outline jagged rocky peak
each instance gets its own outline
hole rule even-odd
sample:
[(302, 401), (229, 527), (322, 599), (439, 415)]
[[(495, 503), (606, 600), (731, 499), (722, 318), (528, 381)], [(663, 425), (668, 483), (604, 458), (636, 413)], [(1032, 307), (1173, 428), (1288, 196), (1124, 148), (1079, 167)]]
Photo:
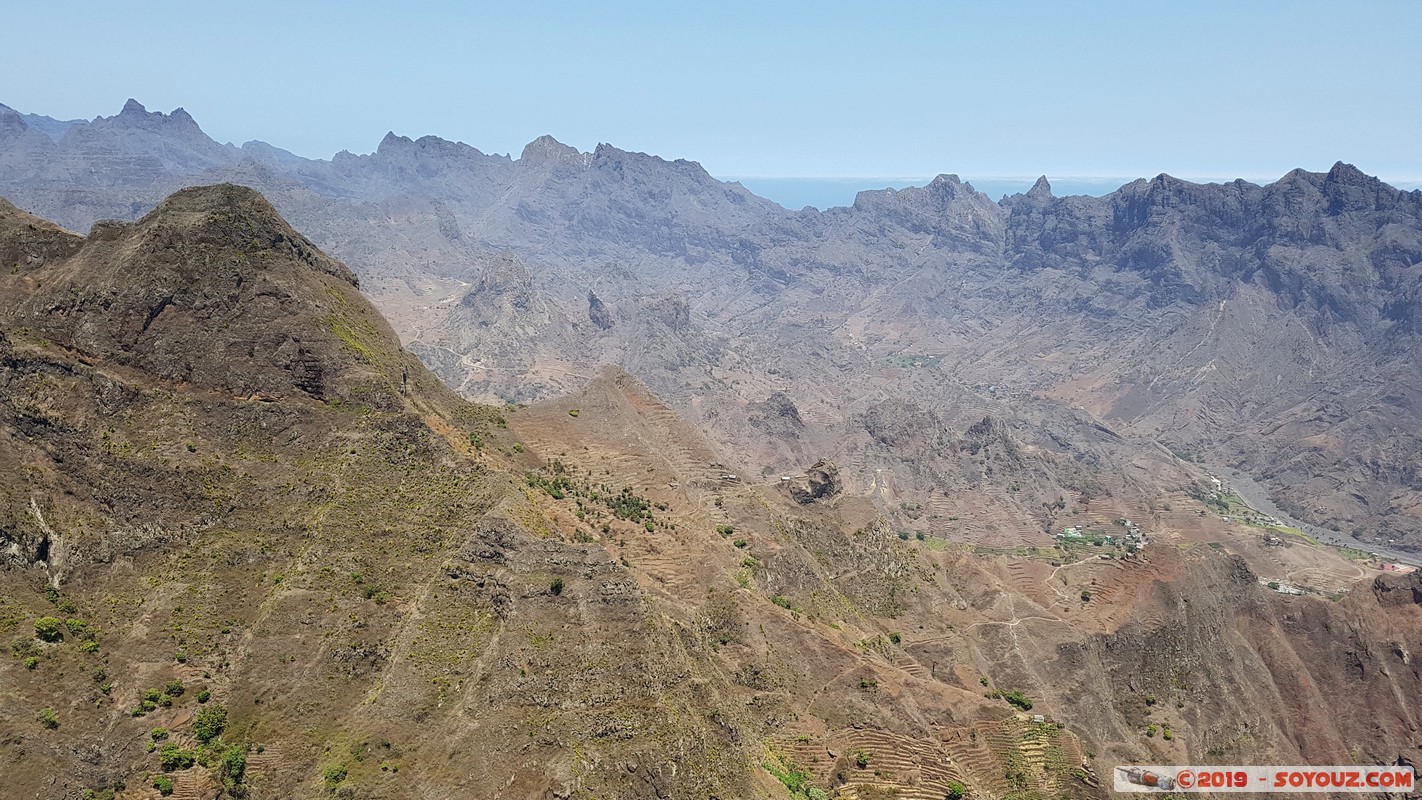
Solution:
[(249, 187), (228, 183), (182, 189), (170, 196), (136, 224), (139, 228), (160, 229), (178, 229), (201, 244), (251, 251), (266, 250), (271, 253), (291, 257), (293, 264), (300, 264), (338, 279), (354, 287), (359, 285), (358, 279), (348, 267), (324, 254), (305, 236), (294, 230), (262, 194)]
[(508, 296), (518, 298), (531, 298), (534, 290), (532, 274), (522, 260), (513, 254), (503, 253), (489, 260), (485, 265), (476, 283), (460, 302), (467, 307), (478, 307), (494, 297)]
[(699, 183), (714, 184), (719, 186), (721, 182), (712, 177), (698, 162), (684, 159), (667, 160), (661, 157), (642, 152), (623, 150), (607, 143), (599, 143), (592, 154), (590, 164), (619, 172), (630, 167), (641, 173), (652, 175), (659, 170), (669, 169), (686, 177), (690, 177)]
[(610, 330), (614, 325), (614, 321), (610, 311), (606, 305), (596, 293), (590, 289), (588, 293), (588, 313), (590, 321), (601, 330)]
[(573, 147), (560, 142), (550, 135), (545, 134), (528, 143), (522, 150), (519, 161), (529, 165), (583, 160), (583, 154)]
[(225, 184), (181, 190), (136, 223), (104, 226), (102, 236), (91, 236), (71, 258), (58, 259), (36, 271), (15, 308), (17, 318), (50, 340), (87, 357), (143, 371), (160, 380), (200, 386), (237, 395), (340, 397), (383, 406), (396, 402), (388, 374), (405, 358), (392, 331), (356, 289), (355, 275), (291, 228), (260, 193), (245, 187)]
[(118, 115), (95, 121), (122, 125), (152, 131), (162, 131), (168, 133), (190, 133), (203, 134), (193, 117), (181, 107), (176, 108), (169, 114), (155, 111), (150, 113), (143, 105), (131, 97), (125, 104)]
[(1325, 179), (1330, 183), (1353, 185), (1373, 185), (1381, 182), (1376, 178), (1368, 175), (1354, 165), (1339, 161), (1332, 166)]
[(466, 159), (487, 157), (481, 151), (465, 143), (430, 135), (414, 139), (389, 131), (376, 148), (376, 155), (387, 158), (394, 157), (408, 157), (412, 158), (433, 157), (445, 159)]
[(1042, 175), (1036, 181), (1029, 191), (1025, 195), (1032, 199), (1053, 199), (1052, 187), (1046, 176)]

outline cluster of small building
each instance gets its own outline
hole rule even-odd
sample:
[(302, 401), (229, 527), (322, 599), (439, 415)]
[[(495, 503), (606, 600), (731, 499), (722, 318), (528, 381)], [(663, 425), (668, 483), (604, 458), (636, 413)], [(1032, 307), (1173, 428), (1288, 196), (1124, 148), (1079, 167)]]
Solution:
[(1097, 546), (1122, 546), (1129, 552), (1133, 553), (1145, 548), (1148, 543), (1140, 529), (1136, 524), (1127, 519), (1117, 521), (1126, 531), (1124, 535), (1117, 536), (1084, 530), (1078, 527), (1066, 527), (1060, 532), (1053, 536), (1060, 541), (1085, 541)]

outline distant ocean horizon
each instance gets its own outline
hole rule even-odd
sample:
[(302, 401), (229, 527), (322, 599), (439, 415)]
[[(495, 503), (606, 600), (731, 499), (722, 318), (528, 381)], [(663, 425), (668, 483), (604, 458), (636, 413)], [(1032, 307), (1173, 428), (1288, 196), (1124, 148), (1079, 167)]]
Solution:
[[(808, 205), (821, 210), (835, 207), (852, 205), (857, 194), (862, 191), (926, 186), (934, 177), (739, 177), (731, 176), (718, 179), (738, 182), (757, 195), (773, 201), (790, 210), (798, 210)], [(1140, 177), (1048, 177), (1054, 195), (1059, 197), (1075, 195), (1103, 196)], [(1036, 177), (960, 177), (961, 181), (997, 201), (1011, 194), (1026, 193), (1036, 181)], [(1394, 182), (1394, 186), (1405, 191), (1422, 189), (1422, 183)], [(1204, 184), (1234, 179), (1191, 179)], [(1261, 184), (1269, 181), (1254, 181)]]

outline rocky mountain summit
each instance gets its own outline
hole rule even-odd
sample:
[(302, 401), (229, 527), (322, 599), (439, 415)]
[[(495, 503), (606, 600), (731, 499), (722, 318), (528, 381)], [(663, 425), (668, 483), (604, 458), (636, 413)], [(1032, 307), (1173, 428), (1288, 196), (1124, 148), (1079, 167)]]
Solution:
[[(1418, 306), (1422, 283), (1422, 193), (1399, 191), (1343, 163), (1322, 174), (1297, 170), (1270, 184), (1194, 184), (1165, 175), (1129, 184), (1105, 197), (1056, 197), (1044, 178), (1027, 193), (995, 202), (952, 174), (922, 188), (862, 192), (852, 207), (792, 212), (709, 176), (698, 165), (600, 146), (585, 154), (542, 136), (514, 159), (434, 137), (387, 136), (373, 154), (309, 161), (257, 142), (235, 148), (203, 140), (186, 114), (153, 115), (133, 102), (115, 117), (73, 124), (56, 140), (54, 126), (13, 112), (0, 117), (0, 190), (24, 208), (80, 231), (104, 216), (132, 220), (182, 185), (227, 180), (259, 188), (320, 247), (349, 263), (409, 348), (467, 397), (526, 401), (576, 389), (603, 363), (624, 366), (724, 446), (769, 475), (826, 457), (841, 465), (847, 486), (866, 491), (888, 469), (901, 502), (916, 503), (945, 488), (914, 462), (941, 456), (886, 447), (863, 424), (885, 400), (909, 402), (962, 431), (994, 409), (1032, 424), (1076, 412), (1134, 441), (1160, 443), (1182, 459), (1257, 481), (1291, 520), (1374, 551), (1422, 547), (1422, 484)], [(790, 399), (803, 423), (765, 436), (764, 403), (778, 394)], [(512, 258), (526, 272), (519, 301), (475, 302), (504, 279)], [(1054, 502), (1056, 486), (1028, 485), (1029, 505)]]
[[(870, 410), (846, 421), (861, 437), (842, 446), (858, 466), (814, 457), (761, 480), (752, 450), (723, 450), (621, 368), (599, 368), (570, 393), (526, 405), (479, 406), (458, 398), (406, 350), (357, 287), (356, 277), (246, 186), (219, 185), (181, 190), (135, 221), (98, 223), (83, 238), (5, 203), (0, 209), (0, 410), (0, 712), (0, 771), (16, 796), (152, 798), (428, 797), (585, 798), (1102, 798), (1114, 763), (1417, 763), (1422, 690), (1422, 573), (1381, 572), (1293, 534), (1242, 524), (1196, 466), (1112, 430), (1084, 411), (994, 386), (933, 394), (933, 355), (898, 356), (898, 390), (866, 396)], [(742, 358), (741, 339), (707, 350), (694, 304), (665, 291), (608, 307), (615, 326), (554, 319), (557, 300), (519, 258), (504, 258), (451, 303), (470, 332), (531, 320), (498, 336), (540, 336), (540, 323), (566, 337), (630, 327), (679, 343), (678, 359)], [(789, 449), (832, 450), (822, 406), (785, 391), (756, 404), (750, 418)], [(835, 364), (834, 336), (816, 326), (791, 345)], [(717, 370), (709, 390), (748, 378)], [(860, 488), (844, 479), (849, 468), (874, 478)]]

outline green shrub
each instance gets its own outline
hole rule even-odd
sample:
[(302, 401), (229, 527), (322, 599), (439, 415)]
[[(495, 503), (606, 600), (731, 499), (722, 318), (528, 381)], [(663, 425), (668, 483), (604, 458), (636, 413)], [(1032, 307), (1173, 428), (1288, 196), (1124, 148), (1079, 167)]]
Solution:
[(723, 524), (716, 527), (716, 532), (723, 537), (729, 537), (735, 532), (735, 528), (731, 525)]
[(902, 637), (901, 633), (897, 632), (892, 632), (887, 635), (889, 639), (893, 644), (898, 645), (902, 642)]
[(556, 596), (561, 595), (565, 585), (562, 577), (556, 577), (551, 583), (549, 589), (550, 593)]
[(1089, 602), (1092, 598), (1091, 592), (1088, 590), (1083, 590), (1080, 594), (1080, 599), (1084, 602)]
[(790, 609), (792, 606), (791, 602), (788, 598), (778, 595), (774, 595), (771, 599), (774, 604), (785, 609)]
[(1019, 690), (996, 690), (985, 695), (988, 699), (1002, 699), (1014, 706), (1024, 711), (1031, 710), (1034, 702)]
[(166, 729), (159, 727), (155, 727), (150, 732), (151, 739), (155, 741), (162, 741), (168, 737), (168, 732)]
[(203, 689), (198, 692), (197, 697), (198, 702), (203, 704), (207, 703), (211, 695), (210, 691), (206, 689)]
[(87, 621), (76, 618), (70, 618), (65, 621), (65, 625), (71, 634), (82, 638), (91, 635)]
[(748, 542), (743, 539), (736, 539), (733, 543), (735, 547), (743, 549), (748, 546)]
[(954, 780), (949, 782), (948, 789), (945, 800), (960, 800), (966, 795), (966, 787), (961, 782)]
[(36, 715), (36, 719), (45, 729), (56, 729), (59, 725), (59, 719), (56, 711), (52, 708), (47, 707), (40, 710)]
[(162, 745), (159, 751), (161, 768), (166, 772), (189, 768), (195, 763), (196, 757), (194, 753), (184, 749), (176, 743), (170, 742)]
[(172, 794), (174, 790), (174, 785), (172, 780), (166, 775), (157, 775), (152, 783), (153, 787), (158, 790), (161, 795), (166, 797)]
[(99, 652), (100, 647), (97, 641), (93, 638), (84, 640), (81, 644), (79, 648), (82, 652), (91, 654)]
[(184, 695), (185, 687), (181, 680), (175, 679), (168, 682), (164, 688), (164, 692), (174, 698)]
[(346, 766), (342, 764), (338, 764), (326, 768), (323, 772), (323, 779), (327, 787), (333, 788), (345, 780), (348, 774)]
[(1154, 737), (1158, 730), (1158, 726), (1153, 723), (1147, 726), (1145, 733), (1146, 737)]
[(245, 775), (246, 763), (246, 756), (245, 747), (231, 746), (223, 753), (219, 766), (219, 772), (223, 786), (229, 796), (238, 797), (244, 795), (240, 785)]
[(193, 719), (193, 734), (201, 742), (207, 743), (219, 736), (225, 728), (227, 720), (227, 709), (221, 704), (216, 703), (199, 710)]
[(37, 657), (31, 656), (24, 659), (24, 665), (27, 670), (35, 670), (40, 660)]
[(52, 616), (46, 616), (38, 619), (34, 624), (35, 634), (36, 638), (46, 642), (57, 642), (61, 640), (63, 635), (61, 630), (62, 620)]
[(857, 767), (862, 770), (867, 768), (870, 762), (870, 754), (866, 751), (861, 749), (855, 751), (855, 762)]

